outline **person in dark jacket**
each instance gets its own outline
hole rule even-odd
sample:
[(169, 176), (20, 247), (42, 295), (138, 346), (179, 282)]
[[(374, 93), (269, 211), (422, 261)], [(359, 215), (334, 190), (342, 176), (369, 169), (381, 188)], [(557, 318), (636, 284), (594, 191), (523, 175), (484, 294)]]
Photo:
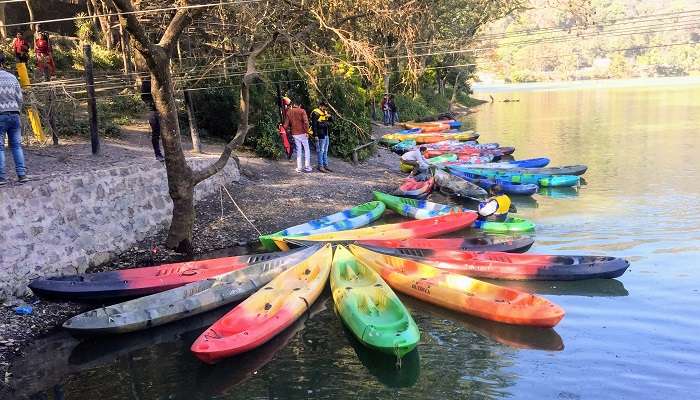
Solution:
[(317, 144), (316, 143), (318, 158), (318, 170), (324, 173), (333, 172), (328, 167), (328, 153), (330, 137), (329, 132), (330, 124), (332, 119), (327, 106), (326, 102), (321, 102), (318, 107), (311, 112), (311, 125)]
[(388, 100), (389, 116), (389, 121), (391, 126), (395, 126), (393, 125), (398, 122), (398, 112), (397, 107), (395, 103), (395, 99), (393, 94), (391, 95), (390, 95)]
[(141, 99), (149, 108), (149, 123), (151, 130), (151, 139), (154, 152), (156, 159), (161, 162), (164, 162), (164, 158), (161, 150), (160, 143), (161, 129), (160, 120), (155, 105), (151, 90), (151, 82), (150, 78), (146, 78), (142, 81), (141, 92)]

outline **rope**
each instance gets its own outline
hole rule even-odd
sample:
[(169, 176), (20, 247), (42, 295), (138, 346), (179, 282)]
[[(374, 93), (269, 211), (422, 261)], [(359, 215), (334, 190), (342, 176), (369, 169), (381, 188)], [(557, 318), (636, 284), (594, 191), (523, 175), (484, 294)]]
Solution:
[(262, 235), (262, 234), (237, 204), (233, 198), (230, 193), (224, 185), (221, 185), (221, 187), (227, 194), (229, 198), (230, 198), (234, 205), (247, 222), (249, 223), (258, 234), (258, 235)]

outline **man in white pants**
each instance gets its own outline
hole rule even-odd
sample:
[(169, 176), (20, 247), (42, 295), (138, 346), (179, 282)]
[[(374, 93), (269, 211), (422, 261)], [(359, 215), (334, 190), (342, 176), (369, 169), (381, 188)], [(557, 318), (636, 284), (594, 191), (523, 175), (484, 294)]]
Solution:
[[(310, 164), (310, 152), (308, 138), (309, 123), (307, 114), (300, 106), (296, 100), (292, 107), (287, 113), (287, 119), (285, 122), (285, 129), (291, 132), (295, 143), (297, 154), (297, 165), (296, 172), (302, 172), (310, 173), (313, 171)], [(302, 171), (302, 151), (304, 154), (304, 167)]]

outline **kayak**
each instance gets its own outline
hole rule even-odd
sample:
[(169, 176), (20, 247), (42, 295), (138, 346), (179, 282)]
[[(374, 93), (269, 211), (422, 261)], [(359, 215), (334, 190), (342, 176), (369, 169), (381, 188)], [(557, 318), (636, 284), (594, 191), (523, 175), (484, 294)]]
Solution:
[(391, 147), (392, 151), (400, 155), (412, 150), (416, 147), (416, 143), (414, 139), (410, 139), (402, 141), (401, 142)]
[(420, 220), (414, 220), (398, 223), (381, 225), (346, 231), (326, 233), (314, 235), (294, 237), (284, 237), (280, 239), (290, 242), (304, 244), (318, 242), (332, 242), (337, 243), (350, 242), (358, 240), (403, 239), (433, 237), (467, 228), (476, 220), (477, 214), (473, 212), (457, 212), (442, 216)]
[(525, 253), (534, 243), (534, 239), (527, 237), (516, 237), (485, 235), (480, 237), (425, 239), (419, 238), (415, 239), (397, 240), (363, 240), (355, 243), (364, 246), (392, 248), (428, 249), (443, 250), (492, 251), (518, 253)]
[(311, 256), (280, 274), (213, 324), (195, 340), (190, 350), (201, 360), (207, 363), (213, 363), (219, 360), (252, 350), (267, 342), (292, 324), (308, 310), (321, 294), (327, 282), (331, 267), (333, 251), (330, 245), (326, 245)]
[(463, 168), (458, 165), (450, 165), (449, 169), (470, 173), (497, 180), (500, 184), (502, 182), (518, 184), (535, 184), (541, 187), (566, 187), (577, 186), (580, 182), (579, 176), (571, 175), (545, 175), (525, 173), (511, 172), (507, 170), (494, 170), (484, 169), (476, 171), (470, 168)]
[(475, 166), (467, 166), (465, 165), (461, 168), (469, 168), (470, 172), (484, 175), (481, 172), (487, 168), (489, 169), (504, 170), (509, 173), (533, 174), (550, 176), (573, 175), (583, 175), (587, 170), (587, 166), (583, 165), (576, 165), (557, 167), (528, 168), (518, 167), (506, 167), (504, 168), (496, 166), (483, 166), (479, 165)]
[(298, 264), (318, 251), (320, 246), (312, 246), (307, 248), (291, 252), (286, 255), (254, 264), (242, 269), (158, 293), (113, 305), (92, 310), (73, 317), (63, 324), (63, 328), (76, 333), (86, 333), (99, 334), (132, 332), (161, 325), (206, 312), (221, 306), (244, 299), (278, 275), (289, 268)]
[(426, 159), (427, 162), (432, 165), (436, 165), (441, 164), (447, 162), (451, 162), (456, 161), (458, 157), (457, 156), (456, 154), (448, 154), (450, 153)]
[(539, 186), (535, 184), (515, 184), (505, 181), (498, 181), (494, 179), (487, 178), (479, 175), (463, 171), (453, 168), (455, 165), (449, 165), (448, 170), (450, 174), (463, 179), (487, 191), (493, 186), (497, 184), (500, 186), (503, 193), (511, 195), (517, 195), (530, 196), (538, 192)]
[(378, 253), (356, 245), (350, 245), (350, 249), (358, 260), (377, 271), (392, 288), (410, 296), (463, 313), (486, 319), (510, 324), (543, 327), (547, 328), (555, 326), (564, 316), (564, 310), (543, 297), (477, 280), (463, 275), (454, 274), (414, 260)]
[(431, 177), (424, 181), (419, 181), (413, 178), (414, 177), (410, 177), (405, 179), (403, 184), (399, 188), (396, 193), (405, 196), (410, 196), (414, 197), (425, 196), (431, 192), (435, 178)]
[[(381, 201), (385, 204), (387, 208), (401, 215), (418, 219), (423, 219), (451, 213), (469, 210), (462, 207), (446, 205), (423, 200), (417, 200), (393, 196), (382, 192), (374, 191), (373, 194), (375, 200)], [(481, 229), (488, 232), (503, 233), (527, 232), (535, 230), (535, 225), (530, 221), (525, 219), (514, 217), (508, 217), (505, 221), (501, 222), (491, 221), (486, 221), (477, 219), (474, 223), (473, 227), (477, 229)]]
[(392, 290), (376, 272), (357, 260), (345, 246), (338, 246), (333, 257), (333, 265), (330, 276), (331, 291), (339, 314), (344, 323), (363, 345), (381, 352), (401, 357), (413, 350), (420, 339), (420, 334), (417, 326), (409, 312)]
[(38, 296), (82, 301), (93, 300), (119, 299), (142, 296), (160, 292), (191, 283), (247, 267), (254, 264), (270, 260), (286, 254), (280, 252), (263, 254), (238, 256), (167, 264), (152, 267), (136, 268), (114, 271), (34, 279), (28, 286)]
[(578, 280), (603, 278), (607, 279), (621, 276), (630, 265), (627, 260), (614, 257), (592, 256), (546, 255), (534, 254), (512, 254), (500, 252), (481, 252), (446, 250), (412, 249), (407, 248), (399, 249), (373, 248), (375, 251), (394, 256), (414, 259), (447, 271), (467, 275), (474, 278), (481, 278), (511, 280)]
[(470, 199), (479, 201), (487, 198), (487, 192), (483, 189), (472, 183), (466, 180), (436, 168), (434, 172), (435, 186), (443, 193), (447, 195)]
[(278, 232), (271, 234), (260, 236), (259, 239), (265, 249), (277, 249), (279, 244), (283, 244), (284, 247), (280, 247), (281, 250), (289, 250), (281, 241), (274, 240), (285, 236), (296, 236), (339, 231), (353, 229), (365, 226), (380, 218), (385, 209), (384, 203), (373, 201), (356, 206), (331, 215), (302, 224), (294, 226)]
[(459, 165), (463, 168), (476, 169), (480, 168), (501, 169), (509, 170), (509, 172), (518, 169), (524, 169), (525, 172), (535, 171), (547, 165), (551, 161), (547, 158), (532, 158), (534, 159), (515, 160), (503, 162), (476, 164), (468, 164), (464, 163)]
[(451, 129), (450, 125), (446, 123), (433, 122), (429, 123), (405, 123), (403, 124), (406, 129), (413, 129), (417, 128), (421, 129), (421, 132), (440, 132)]

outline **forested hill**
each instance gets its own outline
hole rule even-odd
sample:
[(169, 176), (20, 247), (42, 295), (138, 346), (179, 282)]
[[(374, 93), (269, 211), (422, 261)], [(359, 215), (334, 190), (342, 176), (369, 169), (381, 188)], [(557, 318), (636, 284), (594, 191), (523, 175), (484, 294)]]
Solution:
[(496, 22), (483, 32), (482, 37), (485, 50), (480, 56), (479, 62), (480, 78), (485, 81), (502, 80), (509, 82), (619, 78), (700, 75), (700, 2), (679, 0), (591, 0), (589, 9), (578, 10), (581, 15), (578, 21), (566, 10), (546, 8), (544, 3), (539, 7)]

